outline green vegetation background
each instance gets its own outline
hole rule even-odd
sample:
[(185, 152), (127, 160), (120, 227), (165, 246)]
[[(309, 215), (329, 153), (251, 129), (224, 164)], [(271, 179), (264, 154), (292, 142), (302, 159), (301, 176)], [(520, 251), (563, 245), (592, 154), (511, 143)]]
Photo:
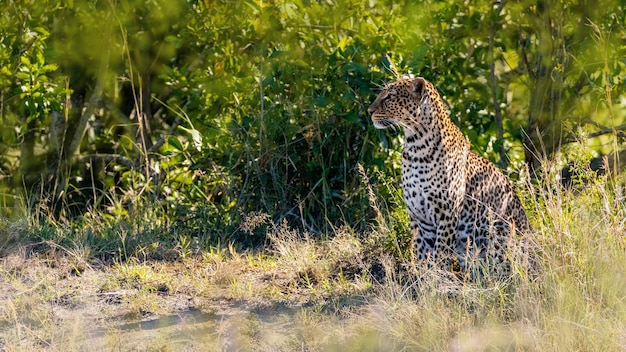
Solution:
[[(104, 346), (164, 346), (196, 345), (200, 351), (230, 341), (243, 350), (259, 350), (271, 342), (273, 350), (445, 350), (615, 351), (626, 347), (626, 199), (622, 169), (625, 153), (626, 3), (622, 1), (552, 0), (488, 1), (319, 1), (1, 0), (0, 9), (0, 302), (0, 350), (82, 350)], [(535, 230), (528, 240), (537, 246), (538, 275), (526, 275), (525, 263), (516, 261), (510, 280), (472, 282), (434, 271), (415, 272), (407, 260), (408, 227), (398, 184), (402, 131), (374, 129), (365, 111), (380, 86), (397, 78), (394, 72), (424, 76), (438, 87), (455, 121), (472, 142), (473, 149), (501, 166), (515, 183)], [(289, 307), (288, 325), (281, 321), (277, 340), (272, 329), (251, 311), (233, 321), (217, 322), (182, 344), (179, 329), (173, 343), (161, 329), (153, 330), (158, 339), (137, 338), (121, 333), (120, 321), (195, 311), (210, 313), (231, 303), (255, 307)], [(94, 330), (109, 342), (94, 342)]]
[(395, 73), (420, 75), (434, 82), (449, 105), (451, 116), (472, 142), (474, 150), (500, 165), (515, 179), (529, 171), (532, 178), (542, 175), (541, 165), (565, 166), (560, 154), (573, 141), (584, 146), (586, 160), (608, 153), (609, 167), (618, 167), (625, 120), (624, 84), (626, 76), (626, 12), (622, 1), (604, 1), (602, 7), (587, 1), (356, 1), (182, 1), (151, 0), (9, 1), (0, 4), (0, 210), (4, 219), (23, 218), (35, 232), (3, 231), (4, 244), (24, 236), (43, 241), (53, 239), (63, 245), (88, 244), (98, 255), (160, 255), (162, 247), (201, 248), (229, 242), (252, 247), (265, 243), (264, 228), (248, 231), (240, 226), (244, 217), (269, 215), (274, 223), (283, 222), (312, 233), (329, 234), (344, 224), (359, 233), (378, 221), (381, 213), (371, 208), (369, 191), (386, 201), (378, 205), (394, 229), (388, 245), (399, 249), (407, 234), (402, 203), (397, 186), (401, 144), (401, 130), (377, 131), (365, 112), (380, 86), (395, 79)]

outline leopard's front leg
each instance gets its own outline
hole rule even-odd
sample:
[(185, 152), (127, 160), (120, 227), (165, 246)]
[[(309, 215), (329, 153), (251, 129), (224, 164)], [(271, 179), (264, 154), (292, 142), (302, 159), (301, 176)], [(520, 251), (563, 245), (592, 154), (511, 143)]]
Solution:
[(437, 234), (433, 225), (424, 222), (420, 222), (414, 214), (411, 211), (409, 214), (411, 219), (412, 251), (413, 264), (426, 264), (430, 268), (436, 261), (438, 256), (437, 251)]

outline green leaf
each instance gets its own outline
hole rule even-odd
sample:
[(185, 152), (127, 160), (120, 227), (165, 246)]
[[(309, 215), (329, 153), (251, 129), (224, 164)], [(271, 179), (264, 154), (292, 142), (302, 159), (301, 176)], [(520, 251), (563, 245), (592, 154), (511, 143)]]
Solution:
[(44, 52), (38, 51), (35, 56), (37, 64), (40, 65), (44, 65), (45, 61), (45, 59), (43, 53)]
[(343, 37), (340, 41), (338, 45), (338, 47), (342, 50), (344, 50), (347, 45), (352, 42), (351, 37), (347, 36), (343, 36)]
[(189, 129), (182, 126), (178, 127), (191, 135), (193, 144), (195, 148), (199, 151), (201, 151), (202, 145), (202, 136), (199, 131), (193, 128)]
[(54, 64), (48, 64), (44, 66), (43, 65), (42, 72), (47, 73), (56, 71), (58, 69), (58, 65)]
[(361, 123), (361, 120), (359, 118), (357, 113), (355, 112), (349, 112), (345, 117), (346, 120), (352, 123), (359, 124)]
[(31, 104), (30, 114), (29, 115), (26, 119), (26, 123), (29, 123), (33, 121), (38, 119), (39, 115), (37, 114), (33, 104)]
[(202, 147), (202, 136), (198, 130), (193, 129), (192, 131), (191, 129), (192, 140), (195, 148), (199, 151), (201, 151)]
[(28, 81), (30, 78), (30, 74), (29, 74), (25, 72), (20, 71), (19, 73), (18, 71), (16, 75), (18, 79), (24, 81)]
[(514, 70), (518, 67), (519, 63), (519, 56), (517, 52), (513, 50), (509, 50), (503, 53), (503, 57), (507, 65), (509, 66), (510, 70)]
[(176, 149), (180, 151), (184, 151), (185, 149), (181, 141), (175, 136), (169, 136), (168, 139), (168, 144)]
[(50, 33), (49, 32), (46, 28), (40, 26), (38, 27), (33, 28), (34, 31), (44, 36), (44, 37), (48, 37)]
[(252, 9), (254, 14), (256, 14), (260, 12), (261, 11), (261, 7), (255, 1), (247, 0), (249, 1), (245, 1), (245, 4)]

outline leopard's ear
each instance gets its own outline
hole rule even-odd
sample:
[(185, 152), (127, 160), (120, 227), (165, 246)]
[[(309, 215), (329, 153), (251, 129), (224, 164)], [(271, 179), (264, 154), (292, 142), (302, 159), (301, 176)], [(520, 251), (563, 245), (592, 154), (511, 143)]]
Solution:
[(423, 78), (419, 77), (413, 79), (410, 86), (410, 90), (413, 95), (418, 98), (422, 96), (424, 89), (425, 82)]

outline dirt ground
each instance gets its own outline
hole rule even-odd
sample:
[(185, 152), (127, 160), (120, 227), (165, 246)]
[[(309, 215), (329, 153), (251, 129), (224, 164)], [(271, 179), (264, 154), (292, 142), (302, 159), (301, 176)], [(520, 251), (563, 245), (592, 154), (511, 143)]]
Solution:
[(0, 308), (0, 350), (71, 350), (90, 351), (113, 350), (135, 351), (154, 350), (233, 350), (317, 350), (321, 342), (328, 349), (346, 338), (335, 335), (322, 338), (324, 329), (332, 325), (340, 331), (351, 311), (366, 297), (356, 289), (341, 290), (332, 284), (312, 283), (270, 261), (241, 256), (226, 258), (220, 255), (189, 258), (184, 260), (110, 263), (80, 261), (76, 257), (55, 253), (34, 255), (14, 254), (0, 258), (0, 301), (5, 302)]

